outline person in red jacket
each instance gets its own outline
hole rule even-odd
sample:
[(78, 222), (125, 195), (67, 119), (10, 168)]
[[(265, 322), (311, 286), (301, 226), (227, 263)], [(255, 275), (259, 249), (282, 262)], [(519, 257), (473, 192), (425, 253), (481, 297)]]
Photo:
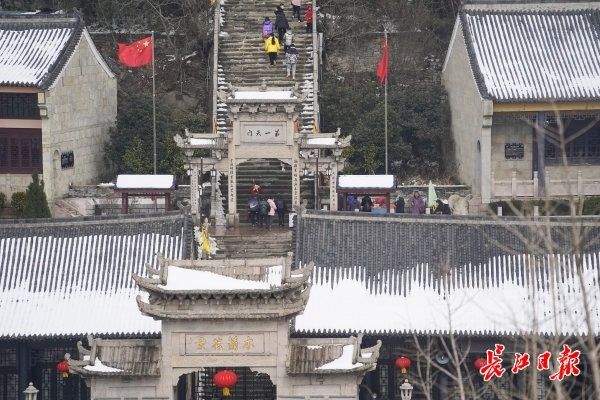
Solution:
[(313, 11), (312, 4), (308, 4), (305, 14), (306, 28), (306, 33), (312, 33), (313, 13)]

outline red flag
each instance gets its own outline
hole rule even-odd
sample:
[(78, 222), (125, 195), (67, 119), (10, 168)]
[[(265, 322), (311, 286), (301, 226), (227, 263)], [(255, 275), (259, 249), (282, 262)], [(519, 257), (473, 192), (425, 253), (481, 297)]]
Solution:
[(132, 43), (128, 45), (120, 43), (118, 45), (118, 57), (120, 62), (126, 66), (131, 67), (140, 67), (152, 63), (153, 59), (153, 48), (152, 37), (148, 37)]
[(387, 36), (383, 39), (383, 51), (381, 60), (377, 69), (377, 75), (379, 78), (381, 84), (383, 84), (387, 81), (388, 75), (388, 64), (389, 64)]

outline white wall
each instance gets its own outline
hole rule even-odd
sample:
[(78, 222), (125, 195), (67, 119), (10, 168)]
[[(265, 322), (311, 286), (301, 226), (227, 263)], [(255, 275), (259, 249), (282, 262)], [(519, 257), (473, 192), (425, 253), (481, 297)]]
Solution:
[(477, 149), (477, 142), (482, 140), (482, 129), (484, 122), (484, 107), (486, 103), (480, 94), (472, 73), (461, 24), (459, 19), (457, 18), (443, 72), (443, 82), (448, 94), (451, 113), (451, 126), (455, 144), (455, 153), (459, 177), (463, 183), (471, 186), (475, 194), (481, 194), (481, 169), (480, 154)]

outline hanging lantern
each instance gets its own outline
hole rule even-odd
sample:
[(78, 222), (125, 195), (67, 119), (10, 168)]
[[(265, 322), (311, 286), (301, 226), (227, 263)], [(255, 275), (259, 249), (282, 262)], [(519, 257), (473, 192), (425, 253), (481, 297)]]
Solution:
[(230, 370), (222, 370), (213, 376), (213, 381), (218, 388), (222, 389), (223, 396), (230, 396), (230, 388), (236, 384), (237, 380), (237, 376), (235, 372)]
[(411, 364), (411, 360), (409, 358), (405, 357), (398, 357), (395, 361), (395, 366), (399, 369), (400, 369), (402, 374), (406, 374), (408, 369), (409, 368)]
[(476, 370), (479, 371), (482, 367), (486, 365), (486, 359), (481, 357), (476, 359), (473, 364)]
[(56, 367), (58, 373), (60, 373), (63, 379), (67, 379), (69, 375), (69, 365), (67, 361), (66, 360), (62, 360), (64, 361), (59, 362)]

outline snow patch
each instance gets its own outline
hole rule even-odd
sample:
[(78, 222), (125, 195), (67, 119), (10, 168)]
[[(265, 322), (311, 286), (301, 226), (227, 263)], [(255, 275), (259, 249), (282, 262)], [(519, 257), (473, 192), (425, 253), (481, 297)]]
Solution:
[(174, 175), (118, 175), (116, 183), (116, 189), (172, 189), (175, 185), (175, 179)]
[(123, 370), (121, 369), (110, 367), (103, 364), (99, 358), (96, 358), (94, 364), (85, 366), (83, 368), (88, 371), (95, 372), (114, 373), (119, 372), (123, 372)]
[(340, 175), (339, 177), (338, 184), (339, 188), (349, 189), (354, 188), (369, 188), (394, 189), (394, 175)]
[(207, 271), (202, 271), (172, 266), (168, 266), (167, 285), (159, 285), (160, 288), (170, 291), (179, 291), (198, 290), (196, 291), (211, 290), (229, 291), (238, 290), (267, 290), (276, 286), (281, 286), (282, 282), (282, 266), (274, 266), (269, 268), (266, 280), (262, 281), (256, 281), (234, 278)]
[(351, 345), (344, 345), (342, 355), (338, 358), (328, 363), (316, 368), (318, 370), (349, 370), (357, 368), (365, 365), (361, 363), (354, 363), (352, 362), (354, 351), (354, 345), (350, 344)]

